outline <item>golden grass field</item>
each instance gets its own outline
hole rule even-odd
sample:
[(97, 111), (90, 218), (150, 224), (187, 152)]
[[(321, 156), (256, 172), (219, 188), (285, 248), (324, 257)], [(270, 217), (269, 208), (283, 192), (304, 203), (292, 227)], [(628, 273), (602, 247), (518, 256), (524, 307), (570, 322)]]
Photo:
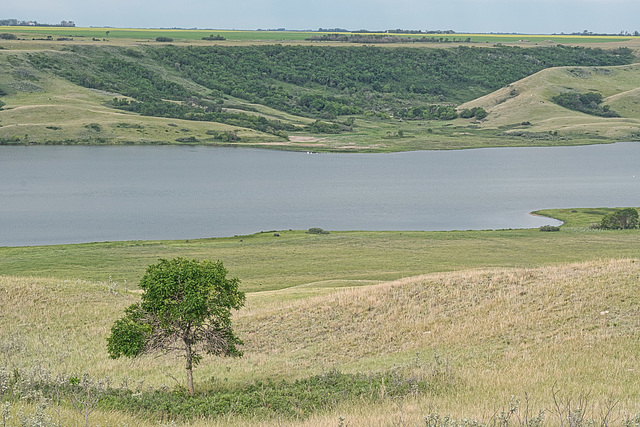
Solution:
[[(346, 402), (330, 413), (318, 413), (306, 420), (226, 419), (194, 421), (188, 425), (290, 425), (313, 426), (338, 425), (339, 419), (351, 426), (424, 425), (424, 419), (429, 413), (487, 421), (508, 407), (513, 395), (521, 400), (518, 416), (524, 417), (525, 402), (532, 414), (544, 409), (548, 425), (560, 425), (554, 417), (555, 401), (575, 403), (588, 394), (587, 416), (596, 419), (614, 403), (611, 419), (619, 422), (640, 412), (640, 389), (637, 288), (640, 277), (639, 259), (612, 259), (538, 268), (478, 269), (447, 273), (438, 273), (353, 288), (318, 288), (311, 285), (274, 291), (249, 293), (246, 306), (234, 316), (237, 333), (245, 342), (245, 356), (240, 359), (206, 359), (195, 371), (197, 389), (238, 384), (270, 377), (295, 379), (336, 369), (345, 372), (376, 372), (396, 368), (408, 375), (427, 375), (436, 368), (445, 372), (447, 386), (434, 392), (372, 406), (361, 402)], [(182, 363), (169, 357), (143, 359), (136, 361), (107, 359), (105, 340), (112, 322), (120, 316), (125, 307), (138, 299), (138, 294), (116, 284), (1, 276), (0, 293), (4, 310), (0, 320), (4, 366), (39, 367), (53, 371), (85, 372), (96, 377), (110, 376), (115, 384), (126, 378), (132, 386), (156, 388), (183, 380)], [(136, 416), (112, 412), (91, 415), (96, 425), (158, 425), (152, 420), (144, 420)], [(64, 417), (73, 413), (67, 408)]]

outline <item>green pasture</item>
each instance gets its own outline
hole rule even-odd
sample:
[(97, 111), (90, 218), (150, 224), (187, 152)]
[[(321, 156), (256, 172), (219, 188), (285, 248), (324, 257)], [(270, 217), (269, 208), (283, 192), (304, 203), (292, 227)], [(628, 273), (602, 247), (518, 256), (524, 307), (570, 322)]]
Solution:
[[(144, 41), (155, 40), (156, 37), (168, 37), (178, 41), (191, 41), (198, 40), (211, 35), (221, 35), (229, 41), (256, 41), (279, 42), (302, 41), (314, 35), (331, 34), (331, 32), (230, 30), (226, 29), (158, 29), (75, 27), (0, 27), (0, 32), (11, 33), (23, 38), (67, 37), (77, 39), (128, 39)], [(536, 44), (540, 43), (573, 44), (618, 42), (629, 41), (635, 37), (609, 36), (542, 35), (510, 34), (406, 34), (384, 33), (404, 37), (433, 37), (459, 41), (470, 38), (472, 43), (527, 43)]]
[(608, 209), (575, 209), (538, 211), (567, 221), (561, 232), (542, 232), (536, 229), (435, 232), (382, 232), (354, 231), (332, 232), (327, 235), (315, 235), (297, 231), (262, 232), (253, 235), (205, 239), (173, 241), (131, 241), (31, 247), (0, 247), (0, 275), (52, 277), (62, 279), (78, 279), (105, 282), (111, 280), (135, 288), (146, 267), (161, 258), (183, 257), (223, 261), (231, 275), (242, 279), (242, 290), (249, 292), (281, 289), (312, 284), (333, 287), (392, 280), (427, 273), (489, 267), (533, 267), (606, 258), (638, 257), (640, 244), (639, 230), (611, 231), (593, 230), (587, 227), (607, 213)]

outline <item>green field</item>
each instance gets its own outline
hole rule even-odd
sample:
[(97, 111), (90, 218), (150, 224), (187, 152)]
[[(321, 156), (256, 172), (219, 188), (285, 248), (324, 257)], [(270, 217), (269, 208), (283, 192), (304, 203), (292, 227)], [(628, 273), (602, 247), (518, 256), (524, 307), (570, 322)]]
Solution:
[[(158, 37), (169, 37), (178, 42), (199, 40), (210, 35), (221, 35), (229, 41), (266, 41), (270, 42), (291, 41), (301, 42), (313, 35), (334, 34), (322, 32), (296, 31), (260, 31), (217, 29), (146, 29), (65, 27), (0, 27), (0, 33), (9, 33), (18, 35), (22, 38), (45, 38), (50, 35), (56, 37), (61, 37), (111, 39), (126, 39), (142, 41), (154, 40)], [(543, 35), (509, 34), (405, 34), (386, 33), (374, 33), (378, 34), (390, 34), (405, 37), (422, 37), (422, 36), (463, 40), (470, 38), (473, 43), (532, 43), (580, 44), (626, 42), (634, 39), (634, 37), (608, 36)]]
[(301, 231), (278, 231), (279, 237), (274, 237), (272, 232), (247, 236), (183, 241), (144, 241), (95, 243), (75, 245), (16, 248), (0, 248), (0, 271), (8, 275), (54, 277), (60, 279), (80, 279), (105, 282), (109, 279), (134, 287), (148, 265), (162, 258), (185, 257), (223, 260), (231, 274), (242, 278), (242, 290), (249, 291), (275, 290), (317, 283), (327, 283), (331, 286), (384, 281), (426, 273), (472, 268), (536, 266), (613, 257), (635, 257), (640, 243), (640, 235), (635, 231), (613, 232), (590, 230), (586, 225), (571, 229), (569, 224), (562, 233), (544, 233), (536, 230), (464, 231), (438, 232), (334, 232), (328, 235), (311, 235)]

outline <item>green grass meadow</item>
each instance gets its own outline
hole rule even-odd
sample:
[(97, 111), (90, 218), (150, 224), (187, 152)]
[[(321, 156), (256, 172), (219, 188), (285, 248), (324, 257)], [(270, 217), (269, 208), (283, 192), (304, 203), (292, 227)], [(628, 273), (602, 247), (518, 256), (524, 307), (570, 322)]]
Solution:
[(536, 229), (520, 230), (428, 232), (333, 232), (328, 235), (311, 235), (301, 231), (278, 231), (276, 237), (270, 232), (235, 237), (176, 241), (143, 241), (95, 243), (55, 246), (0, 248), (0, 271), (5, 275), (49, 277), (69, 280), (79, 278), (85, 280), (126, 282), (130, 288), (135, 288), (146, 267), (162, 258), (168, 259), (179, 256), (190, 258), (222, 260), (232, 275), (241, 278), (243, 291), (255, 292), (326, 283), (330, 286), (347, 286), (392, 280), (427, 273), (491, 267), (530, 267), (615, 257), (621, 258), (638, 256), (640, 236), (636, 230), (620, 231), (597, 231), (586, 228), (569, 228), (568, 224), (560, 233), (541, 232)]

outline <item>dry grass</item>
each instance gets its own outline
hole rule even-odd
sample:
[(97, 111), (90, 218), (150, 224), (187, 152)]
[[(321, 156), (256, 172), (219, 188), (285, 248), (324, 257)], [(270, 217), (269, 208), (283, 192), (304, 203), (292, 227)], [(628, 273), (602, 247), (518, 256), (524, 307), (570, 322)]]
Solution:
[[(495, 129), (504, 126), (510, 126), (529, 121), (530, 126), (517, 129), (532, 132), (559, 131), (562, 135), (577, 134), (623, 139), (630, 138), (637, 130), (640, 123), (640, 112), (637, 99), (637, 89), (640, 84), (640, 64), (614, 67), (561, 67), (544, 70), (490, 94), (462, 105), (461, 108), (483, 107), (491, 114), (481, 127)], [(622, 118), (602, 118), (566, 109), (550, 101), (551, 97), (567, 91), (585, 92), (598, 91), (605, 97), (604, 102), (620, 114)]]
[[(639, 314), (636, 295), (640, 276), (640, 261), (633, 259), (621, 259), (530, 269), (488, 269), (426, 275), (392, 282), (344, 289), (304, 287), (248, 295), (247, 307), (235, 315), (236, 332), (245, 340), (245, 357), (236, 360), (208, 359), (195, 372), (200, 389), (216, 384), (239, 384), (261, 378), (299, 378), (337, 368), (345, 372), (371, 372), (399, 368), (409, 374), (432, 369), (435, 357), (449, 368), (451, 387), (435, 394), (370, 407), (363, 403), (348, 402), (329, 414), (319, 414), (302, 423), (280, 421), (278, 425), (338, 425), (340, 416), (351, 425), (398, 425), (402, 419), (408, 425), (419, 425), (429, 412), (486, 420), (507, 406), (511, 395), (529, 398), (532, 408), (551, 409), (553, 388), (570, 397), (590, 392), (590, 411), (595, 415), (610, 397), (618, 402), (615, 409), (618, 418), (640, 412), (640, 373), (637, 369)], [(26, 367), (43, 364), (50, 368), (121, 379), (131, 376), (134, 383), (144, 380), (147, 386), (173, 385), (170, 375), (182, 380), (181, 364), (170, 358), (150, 358), (135, 362), (108, 359), (103, 344), (112, 322), (138, 295), (106, 284), (9, 277), (1, 277), (0, 347), (5, 363)], [(217, 420), (218, 425), (271, 425), (275, 420)], [(126, 417), (116, 414), (102, 414), (106, 417)], [(197, 425), (215, 425), (210, 420)]]

